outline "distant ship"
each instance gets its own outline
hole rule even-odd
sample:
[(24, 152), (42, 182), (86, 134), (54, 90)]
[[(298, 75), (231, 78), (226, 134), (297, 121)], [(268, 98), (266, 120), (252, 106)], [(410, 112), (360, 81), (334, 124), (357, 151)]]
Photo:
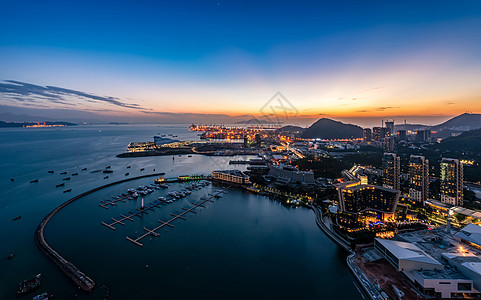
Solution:
[(113, 171), (111, 170), (103, 170), (103, 173), (113, 173)]
[(41, 283), (41, 274), (37, 274), (37, 275), (32, 278), (33, 279), (26, 280), (20, 283), (17, 292), (18, 295), (24, 294), (32, 291), (38, 289)]

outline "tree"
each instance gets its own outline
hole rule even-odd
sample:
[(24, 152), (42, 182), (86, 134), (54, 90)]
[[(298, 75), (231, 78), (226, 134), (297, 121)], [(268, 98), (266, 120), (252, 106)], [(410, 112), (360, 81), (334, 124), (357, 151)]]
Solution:
[(462, 214), (458, 213), (457, 212), (454, 216), (460, 224), (462, 222), (466, 219), (466, 216)]

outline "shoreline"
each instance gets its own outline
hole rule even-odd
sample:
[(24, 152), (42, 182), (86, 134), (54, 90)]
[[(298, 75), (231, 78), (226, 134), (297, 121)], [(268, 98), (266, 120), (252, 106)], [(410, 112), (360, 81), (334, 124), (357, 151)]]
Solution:
[(79, 270), (75, 265), (67, 260), (63, 257), (47, 243), (44, 234), (45, 227), (53, 216), (65, 207), (87, 195), (108, 187), (130, 181), (149, 177), (165, 175), (165, 173), (160, 172), (151, 174), (134, 177), (106, 184), (87, 191), (76, 196), (68, 200), (57, 207), (52, 211), (41, 221), (36, 230), (34, 236), (36, 244), (40, 251), (46, 255), (60, 270), (80, 288), (85, 291), (92, 291), (95, 286), (95, 282), (84, 273)]
[(329, 229), (322, 219), (322, 212), (317, 206), (312, 205), (308, 207), (310, 207), (314, 212), (316, 216), (316, 222), (321, 231), (327, 235), (330, 239), (343, 249), (349, 253), (346, 259), (346, 264), (358, 283), (360, 284), (363, 290), (370, 299), (382, 299), (382, 296), (379, 291), (375, 289), (369, 281), (365, 274), (354, 264), (353, 260), (355, 253), (347, 242), (335, 232)]

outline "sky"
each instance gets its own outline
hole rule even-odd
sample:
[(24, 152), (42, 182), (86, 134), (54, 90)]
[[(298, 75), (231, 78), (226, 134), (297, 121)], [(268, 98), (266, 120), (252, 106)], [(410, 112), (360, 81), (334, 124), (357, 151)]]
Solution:
[(224, 122), (264, 117), (290, 123), (309, 124), (322, 116), (367, 125), (390, 117), (400, 122), (433, 124), (465, 112), (481, 113), (481, 1), (221, 1), (42, 1), (0, 0), (0, 119), (34, 116), (38, 118), (138, 122)]

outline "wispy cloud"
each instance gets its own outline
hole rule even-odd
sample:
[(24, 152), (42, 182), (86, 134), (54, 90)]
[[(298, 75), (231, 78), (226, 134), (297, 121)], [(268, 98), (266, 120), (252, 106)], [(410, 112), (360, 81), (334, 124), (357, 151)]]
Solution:
[(401, 108), (398, 106), (383, 106), (381, 107), (375, 107), (368, 109), (357, 110), (356, 112), (364, 113), (365, 112), (379, 111), (383, 111), (388, 110)]
[(141, 110), (147, 110), (136, 104), (127, 103), (118, 98), (109, 96), (101, 96), (85, 92), (53, 86), (43, 86), (12, 80), (5, 80), (4, 82), (0, 82), (0, 98), (15, 100), (23, 103), (28, 102), (49, 102), (57, 104), (67, 105), (72, 106), (77, 104), (72, 102), (72, 98), (82, 100), (93, 103), (105, 103), (120, 107)]

